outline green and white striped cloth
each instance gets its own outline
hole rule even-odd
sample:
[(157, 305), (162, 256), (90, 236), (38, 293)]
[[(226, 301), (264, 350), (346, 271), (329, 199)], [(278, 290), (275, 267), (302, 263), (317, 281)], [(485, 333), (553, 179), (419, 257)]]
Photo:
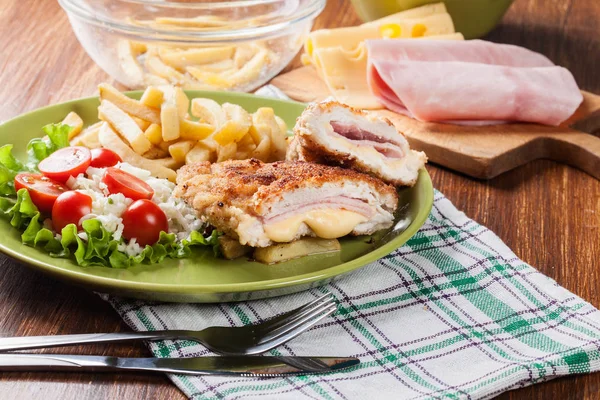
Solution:
[[(522, 261), (492, 232), (459, 212), (441, 193), (436, 192), (433, 210), (426, 224), (407, 244), (388, 256), (326, 286), (301, 293), (277, 298), (238, 303), (210, 305), (152, 303), (109, 297), (111, 304), (134, 330), (176, 329), (201, 329), (211, 325), (238, 326), (255, 323), (301, 305), (329, 291), (334, 294), (338, 302), (337, 312), (307, 332), (272, 353), (282, 355), (356, 356), (362, 361), (356, 367), (337, 373), (279, 378), (230, 378), (170, 375), (173, 381), (189, 398), (197, 399), (364, 399), (374, 395), (379, 399), (470, 399), (489, 398), (508, 390), (529, 385), (564, 375), (600, 370), (600, 311)], [(204, 347), (188, 341), (164, 341), (150, 344), (150, 349), (157, 357), (185, 357), (210, 355)]]

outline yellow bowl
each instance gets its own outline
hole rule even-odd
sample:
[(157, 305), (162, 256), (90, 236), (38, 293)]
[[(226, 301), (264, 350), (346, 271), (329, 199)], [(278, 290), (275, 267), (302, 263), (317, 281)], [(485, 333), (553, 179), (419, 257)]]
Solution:
[[(496, 26), (510, 6), (514, 0), (445, 0), (448, 11), (452, 17), (455, 25), (456, 31), (462, 33), (468, 39), (478, 38), (484, 36)], [(441, 0), (381, 0), (377, 1), (367, 0), (351, 0), (356, 11), (360, 18), (365, 21), (371, 21), (395, 13), (427, 4), (436, 3)]]

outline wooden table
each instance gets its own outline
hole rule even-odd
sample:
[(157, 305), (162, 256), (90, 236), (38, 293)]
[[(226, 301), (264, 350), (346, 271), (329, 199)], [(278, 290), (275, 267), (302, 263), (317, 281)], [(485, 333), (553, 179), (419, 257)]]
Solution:
[[(577, 170), (548, 161), (537, 161), (489, 181), (477, 181), (432, 165), (429, 169), (435, 185), (469, 216), (493, 230), (524, 260), (598, 308), (600, 301), (600, 182)], [(84, 53), (56, 1), (3, 0), (0, 9), (0, 121), (48, 104), (94, 94), (98, 83), (112, 80)], [(111, 307), (92, 293), (54, 280), (0, 255), (0, 335), (36, 335), (125, 331), (129, 329)], [(540, 52), (572, 71), (582, 89), (600, 93), (600, 2), (596, 0), (516, 0), (503, 22), (490, 36), (491, 40), (521, 45)], [(183, 398), (183, 394), (162, 375), (0, 373), (0, 393), (2, 398), (84, 399), (89, 398)], [(501, 399), (535, 398), (596, 399), (600, 397), (600, 373), (564, 378), (507, 393)], [(316, 23), (316, 28), (354, 25), (359, 21), (347, 1), (329, 0), (327, 7)], [(123, 356), (147, 356), (149, 351), (141, 344), (69, 348), (62, 351)]]

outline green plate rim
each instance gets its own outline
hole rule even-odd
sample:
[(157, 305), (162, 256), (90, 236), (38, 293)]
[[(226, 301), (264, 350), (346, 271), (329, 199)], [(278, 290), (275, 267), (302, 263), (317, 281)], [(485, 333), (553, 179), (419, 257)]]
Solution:
[[(276, 289), (321, 281), (350, 272), (388, 255), (393, 251), (400, 247), (421, 228), (427, 219), (433, 206), (434, 195), (432, 182), (427, 170), (424, 168), (419, 171), (418, 181), (424, 180), (426, 191), (423, 202), (416, 216), (407, 229), (389, 242), (360, 257), (326, 269), (295, 276), (247, 283), (198, 285), (165, 284), (146, 282), (138, 282), (122, 280), (62, 269), (46, 262), (37, 260), (12, 249), (0, 242), (0, 252), (24, 263), (31, 267), (38, 267), (41, 271), (55, 276), (59, 276), (71, 282), (82, 285), (115, 289), (122, 289), (127, 291), (187, 294), (202, 293), (218, 294), (225, 293), (241, 293)], [(89, 96), (46, 106), (29, 111), (14, 118), (1, 122), (0, 125), (28, 118), (33, 113), (62, 104), (67, 105), (87, 100), (98, 99), (98, 96)], [(275, 100), (286, 103), (305, 106), (307, 104), (290, 100), (284, 100), (244, 93), (235, 93), (235, 96), (263, 99), (271, 101)], [(207, 97), (222, 95), (220, 91), (205, 91), (196, 90), (187, 92), (201, 93)], [(130, 91), (125, 93), (129, 95), (139, 94), (143, 91)]]

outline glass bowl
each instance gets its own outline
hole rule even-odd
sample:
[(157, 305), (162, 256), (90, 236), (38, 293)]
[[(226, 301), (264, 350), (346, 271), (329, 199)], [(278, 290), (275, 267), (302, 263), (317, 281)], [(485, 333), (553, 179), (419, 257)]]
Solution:
[(68, 17), (77, 38), (90, 57), (115, 80), (132, 89), (137, 89), (152, 85), (173, 84), (187, 89), (249, 91), (258, 88), (280, 72), (296, 55), (312, 27), (314, 20), (324, 8), (326, 0), (243, 0), (227, 1), (203, 0), (58, 0)]

